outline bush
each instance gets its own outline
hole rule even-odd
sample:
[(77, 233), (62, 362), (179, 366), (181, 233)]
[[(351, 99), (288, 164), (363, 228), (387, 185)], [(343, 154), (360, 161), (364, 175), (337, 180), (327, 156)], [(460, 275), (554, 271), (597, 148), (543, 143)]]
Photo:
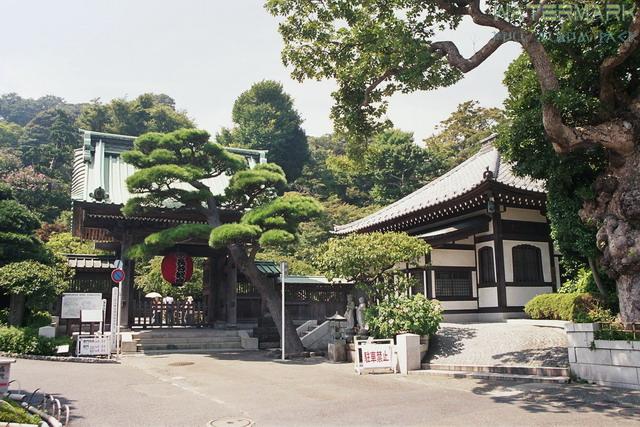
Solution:
[(535, 297), (526, 304), (524, 311), (533, 319), (543, 319), (572, 321), (584, 323), (610, 321), (613, 317), (610, 311), (603, 306), (601, 300), (589, 293), (555, 293), (553, 294), (542, 294)]
[(9, 309), (7, 308), (2, 308), (4, 309), (0, 309), (0, 326), (4, 326), (8, 325), (9, 313)]
[(412, 333), (420, 335), (431, 335), (436, 332), (442, 319), (442, 308), (438, 300), (430, 300), (421, 294), (409, 296), (390, 297), (376, 305), (367, 309), (366, 318), (370, 333), (377, 338), (394, 338), (397, 334)]
[(42, 420), (38, 417), (30, 414), (16, 403), (9, 400), (2, 400), (0, 403), (0, 422), (9, 423), (14, 423), (29, 424), (40, 425)]
[(45, 311), (32, 311), (28, 313), (26, 321), (26, 325), (31, 328), (37, 329), (44, 326), (50, 326), (52, 322), (52, 318), (51, 314)]
[(42, 337), (38, 336), (37, 330), (30, 328), (4, 327), (0, 327), (0, 351), (11, 353), (41, 355), (54, 355), (58, 344), (63, 340)]

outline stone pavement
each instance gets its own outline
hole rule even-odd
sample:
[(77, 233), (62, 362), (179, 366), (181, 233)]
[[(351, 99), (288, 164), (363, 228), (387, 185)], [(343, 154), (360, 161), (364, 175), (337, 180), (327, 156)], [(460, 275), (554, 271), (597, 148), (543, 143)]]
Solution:
[(534, 322), (523, 320), (511, 320), (503, 323), (475, 323), (463, 324), (443, 323), (436, 336), (431, 340), (428, 358), (431, 363), (465, 365), (524, 365), (535, 366), (568, 367), (568, 362), (566, 334), (560, 322)]
[(562, 425), (591, 426), (637, 424), (640, 417), (640, 393), (586, 385), (563, 386), (535, 384), (491, 383), (475, 380), (392, 375), (354, 375), (352, 364), (330, 364), (319, 358), (281, 363), (270, 359), (263, 352), (230, 354), (141, 356), (127, 357), (121, 365), (97, 365), (25, 360), (18, 360), (12, 370), (12, 376), (28, 389), (39, 387), (54, 393), (74, 407), (71, 427), (136, 426), (205, 426), (208, 421), (225, 417), (242, 417), (254, 420), (257, 426), (285, 426), (456, 425), (527, 426)]

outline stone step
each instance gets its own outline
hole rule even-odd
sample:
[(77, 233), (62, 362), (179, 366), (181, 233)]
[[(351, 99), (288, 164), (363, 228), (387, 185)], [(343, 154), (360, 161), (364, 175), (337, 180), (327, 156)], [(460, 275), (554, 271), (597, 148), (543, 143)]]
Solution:
[(503, 373), (485, 372), (477, 372), (448, 370), (422, 369), (424, 370), (409, 371), (409, 375), (417, 375), (440, 376), (455, 378), (465, 378), (480, 379), (496, 381), (534, 382), (541, 383), (546, 383), (565, 384), (569, 382), (570, 378), (567, 376), (550, 376), (528, 375)]
[(422, 370), (462, 371), (465, 372), (492, 373), (506, 374), (527, 375), (557, 377), (568, 377), (570, 373), (569, 367), (542, 367), (523, 365), (473, 365), (451, 364), (427, 363), (422, 363)]
[(157, 350), (204, 350), (227, 349), (242, 349), (240, 341), (235, 342), (219, 341), (220, 342), (200, 343), (168, 343), (146, 344), (138, 344), (139, 351), (145, 352)]
[(241, 342), (241, 338), (237, 336), (222, 336), (220, 337), (183, 337), (143, 338), (138, 341), (142, 345), (167, 344), (204, 344), (218, 342), (228, 342), (239, 343)]
[(228, 330), (206, 329), (154, 329), (150, 330), (142, 331), (136, 334), (136, 338), (140, 339), (153, 338), (169, 338), (192, 337), (219, 337), (238, 336), (238, 330)]
[(136, 354), (142, 354), (152, 356), (152, 355), (175, 354), (197, 354), (220, 353), (236, 353), (243, 352), (248, 350), (232, 347), (234, 348), (201, 349), (172, 349), (150, 350), (141, 350)]

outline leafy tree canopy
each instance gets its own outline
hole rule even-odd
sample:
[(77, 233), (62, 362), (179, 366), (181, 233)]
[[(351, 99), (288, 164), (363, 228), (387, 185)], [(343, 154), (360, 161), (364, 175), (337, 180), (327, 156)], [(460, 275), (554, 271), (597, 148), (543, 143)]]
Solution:
[(235, 101), (232, 112), (232, 117), (235, 127), (229, 130), (224, 130), (216, 137), (221, 144), (257, 149), (268, 150), (268, 160), (282, 167), (288, 180), (292, 181), (298, 178), (307, 159), (309, 151), (307, 137), (301, 126), (303, 120), (294, 108), (292, 98), (285, 93), (281, 84), (270, 80), (265, 80), (255, 84), (248, 90), (242, 93)]
[(14, 123), (8, 121), (0, 120), (0, 147), (14, 149), (18, 146), (18, 142), (22, 135), (23, 131), (22, 127)]
[(99, 100), (95, 100), (83, 109), (78, 120), (78, 125), (83, 128), (95, 131), (137, 136), (147, 132), (169, 132), (184, 128), (194, 128), (195, 124), (184, 111), (176, 110), (175, 101), (167, 95), (161, 94), (145, 93), (130, 101), (124, 98), (117, 98), (106, 104), (102, 104)]
[(80, 137), (74, 123), (76, 119), (62, 109), (56, 108), (38, 113), (25, 127), (20, 139), (18, 147), (23, 164), (32, 166), (37, 170), (50, 176), (62, 179), (69, 182), (71, 177), (72, 167), (72, 151), (80, 145)]
[(56, 219), (63, 210), (68, 208), (70, 203), (69, 191), (69, 187), (61, 181), (49, 177), (36, 171), (31, 165), (8, 173), (2, 176), (6, 183), (10, 186), (17, 201), (29, 208), (32, 212), (36, 213), (42, 220), (50, 222)]
[(319, 248), (316, 259), (317, 268), (330, 278), (341, 277), (354, 282), (374, 298), (380, 298), (395, 290), (391, 269), (398, 264), (414, 261), (430, 252), (430, 247), (424, 241), (410, 236), (405, 233), (390, 232), (386, 233), (375, 232), (364, 234), (352, 234), (345, 237), (331, 239)]
[(19, 125), (24, 126), (32, 120), (37, 114), (50, 109), (64, 105), (64, 101), (62, 98), (50, 95), (44, 96), (37, 99), (33, 99), (23, 98), (15, 93), (10, 93), (0, 96), (0, 118)]
[(0, 267), (0, 288), (10, 295), (21, 295), (26, 297), (26, 307), (34, 309), (40, 309), (45, 308), (54, 298), (62, 293), (66, 288), (66, 283), (64, 277), (58, 269), (32, 260), (24, 260), (26, 261), (14, 262)]
[[(361, 143), (384, 128), (390, 126), (386, 116), (387, 103), (383, 98), (396, 92), (409, 92), (417, 90), (428, 90), (452, 84), (459, 80), (461, 73), (448, 66), (441, 56), (426, 48), (429, 40), (440, 27), (458, 24), (459, 18), (448, 18), (444, 13), (437, 13), (435, 2), (409, 1), (400, 0), (396, 1), (341, 0), (329, 3), (292, 0), (268, 0), (265, 5), (271, 13), (284, 18), (279, 28), (285, 42), (282, 54), (285, 65), (293, 67), (292, 75), (296, 80), (311, 79), (337, 79), (338, 89), (332, 94), (336, 102), (331, 112), (337, 132)], [(392, 79), (386, 86), (380, 87), (380, 83)]]
[[(594, 198), (592, 186), (598, 173), (602, 171), (605, 164), (603, 150), (593, 149), (571, 153), (561, 157), (556, 155), (545, 134), (542, 122), (542, 100), (539, 86), (530, 62), (526, 56), (522, 56), (511, 64), (505, 75), (504, 82), (510, 92), (505, 104), (508, 121), (501, 127), (497, 143), (502, 153), (514, 163), (514, 168), (518, 173), (545, 180), (548, 193), (547, 208), (552, 230), (552, 236), (562, 252), (567, 257), (585, 262), (587, 257), (597, 257), (596, 237), (596, 228), (581, 221), (579, 214), (585, 199)], [(564, 108), (571, 111), (573, 123), (579, 125), (590, 119), (597, 111), (597, 101), (579, 96), (575, 93), (594, 84), (596, 76), (585, 67), (584, 72), (571, 75), (567, 71), (576, 65), (570, 56), (563, 57), (558, 53), (557, 61), (562, 65), (558, 70), (563, 72), (563, 79), (567, 95), (562, 97)], [(588, 61), (588, 56), (582, 60)]]
[(42, 243), (34, 234), (35, 230), (40, 227), (40, 221), (37, 216), (24, 206), (13, 199), (10, 188), (4, 184), (0, 184), (0, 266), (13, 262), (27, 260), (31, 259), (47, 263), (51, 261), (51, 255), (49, 251), (44, 248)]
[(473, 155), (480, 149), (481, 141), (497, 131), (498, 127), (505, 119), (503, 111), (496, 108), (482, 108), (477, 101), (472, 100), (461, 103), (453, 113), (439, 124), (434, 135), (428, 137), (424, 141), (429, 157), (439, 159), (443, 164), (443, 172), (450, 169)]

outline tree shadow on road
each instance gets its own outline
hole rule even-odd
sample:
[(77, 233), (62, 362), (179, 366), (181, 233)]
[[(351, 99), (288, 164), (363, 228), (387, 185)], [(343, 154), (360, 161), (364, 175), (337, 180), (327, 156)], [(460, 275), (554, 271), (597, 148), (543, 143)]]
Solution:
[[(50, 393), (46, 390), (23, 390), (22, 393), (26, 396), (24, 402), (29, 402), (29, 405), (34, 407), (58, 418), (58, 408), (51, 398), (56, 399), (60, 402), (61, 407), (59, 413), (60, 414), (59, 418), (64, 424), (66, 411), (65, 408), (66, 404), (69, 408), (69, 423), (80, 420), (84, 418), (79, 414), (75, 405), (75, 400), (72, 400), (60, 394), (54, 393)], [(20, 390), (12, 389), (11, 392), (17, 392)]]
[(562, 346), (554, 346), (552, 347), (533, 349), (526, 349), (498, 354), (493, 355), (492, 358), (501, 364), (537, 365), (552, 367), (569, 367), (567, 348)]
[(472, 328), (443, 326), (438, 330), (437, 334), (432, 337), (430, 341), (429, 350), (426, 359), (430, 360), (435, 357), (442, 358), (459, 354), (464, 350), (464, 342), (477, 336), (477, 331)]
[(593, 412), (620, 419), (636, 420), (640, 419), (640, 391), (627, 390), (587, 384), (548, 384), (530, 383), (515, 385), (490, 381), (483, 382), (472, 390), (475, 394), (489, 397), (497, 403), (512, 404), (532, 413), (548, 413)]

